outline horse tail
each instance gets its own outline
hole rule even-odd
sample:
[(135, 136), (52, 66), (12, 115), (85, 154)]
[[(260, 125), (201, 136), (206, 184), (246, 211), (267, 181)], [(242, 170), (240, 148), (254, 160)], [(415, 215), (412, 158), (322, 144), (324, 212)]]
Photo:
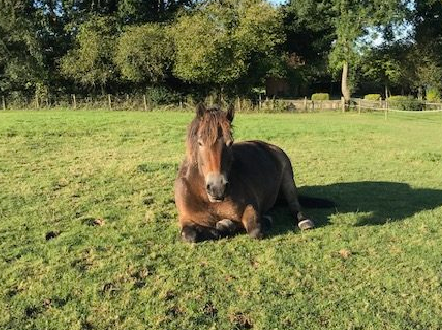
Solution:
[(330, 200), (322, 198), (318, 198), (300, 195), (298, 198), (299, 202), (303, 207), (308, 208), (334, 208), (337, 206), (336, 203)]

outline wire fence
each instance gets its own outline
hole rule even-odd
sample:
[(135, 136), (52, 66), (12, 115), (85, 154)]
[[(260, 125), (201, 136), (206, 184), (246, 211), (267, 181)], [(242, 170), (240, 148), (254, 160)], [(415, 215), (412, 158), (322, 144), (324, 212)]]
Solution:
[[(412, 108), (408, 103), (394, 102), (389, 102), (388, 100), (384, 100), (374, 101), (362, 99), (352, 99), (354, 109), (360, 114), (362, 112), (383, 112), (386, 120), (388, 117), (389, 113), (395, 113), (418, 114), (416, 115), (425, 114), (435, 114), (442, 113), (442, 103), (431, 102), (427, 102), (423, 100), (412, 100), (413, 104)], [(407, 109), (407, 107), (408, 107), (414, 110)]]

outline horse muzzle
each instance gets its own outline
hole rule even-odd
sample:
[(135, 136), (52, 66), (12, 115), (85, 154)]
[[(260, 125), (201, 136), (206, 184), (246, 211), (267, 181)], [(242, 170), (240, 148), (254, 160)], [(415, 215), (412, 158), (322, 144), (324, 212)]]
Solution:
[(221, 202), (224, 200), (226, 193), (227, 183), (228, 183), (224, 175), (218, 175), (210, 173), (206, 178), (206, 190), (208, 198), (210, 202)]

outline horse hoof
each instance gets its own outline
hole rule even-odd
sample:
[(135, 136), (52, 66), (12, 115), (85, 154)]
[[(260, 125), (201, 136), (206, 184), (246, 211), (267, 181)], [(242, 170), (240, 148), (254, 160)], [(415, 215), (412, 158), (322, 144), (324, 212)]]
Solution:
[(234, 232), (235, 227), (236, 227), (234, 222), (229, 219), (224, 219), (216, 223), (216, 229), (221, 232), (226, 234)]
[(313, 229), (315, 226), (313, 221), (309, 219), (306, 219), (299, 222), (298, 223), (298, 227), (302, 230), (306, 230)]
[(181, 237), (184, 242), (191, 243), (196, 243), (197, 241), (197, 233), (194, 229), (187, 227), (186, 227), (182, 229), (181, 233)]
[(249, 232), (249, 236), (253, 239), (255, 239), (259, 240), (264, 238), (264, 234), (262, 232), (259, 228), (257, 228), (253, 229), (253, 230)]

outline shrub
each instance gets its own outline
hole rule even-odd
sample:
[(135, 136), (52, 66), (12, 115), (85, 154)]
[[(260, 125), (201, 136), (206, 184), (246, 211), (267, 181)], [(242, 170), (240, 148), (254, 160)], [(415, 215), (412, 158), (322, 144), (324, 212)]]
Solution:
[(405, 111), (421, 111), (422, 109), (422, 105), (420, 101), (411, 96), (405, 96), (400, 95), (396, 96), (392, 96), (388, 98), (389, 107), (395, 109)]
[(379, 94), (368, 94), (364, 96), (364, 100), (373, 101), (377, 101), (381, 100), (381, 95)]
[(316, 94), (312, 94), (311, 99), (313, 101), (320, 101), (329, 100), (330, 98), (328, 93), (314, 93)]
[(427, 101), (430, 102), (440, 102), (441, 98), (441, 96), (439, 90), (435, 89), (436, 88), (432, 88), (427, 91)]
[(179, 102), (180, 98), (181, 98), (180, 94), (169, 89), (163, 86), (156, 86), (154, 87), (148, 88), (146, 92), (146, 96), (149, 102), (150, 102), (154, 105), (159, 105), (170, 104)]

